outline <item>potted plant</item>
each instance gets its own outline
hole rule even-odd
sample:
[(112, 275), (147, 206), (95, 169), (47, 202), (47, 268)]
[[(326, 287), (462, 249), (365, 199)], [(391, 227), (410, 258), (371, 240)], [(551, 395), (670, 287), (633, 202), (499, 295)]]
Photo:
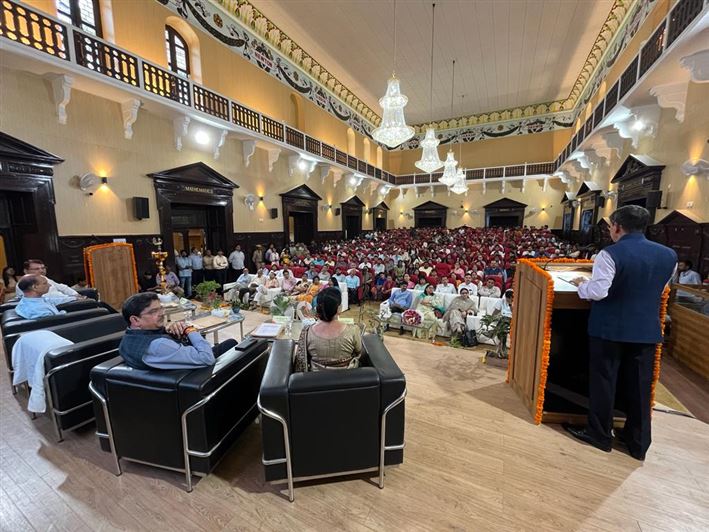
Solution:
[(502, 316), (498, 314), (484, 315), (481, 320), (481, 330), (484, 335), (494, 340), (496, 344), (496, 351), (487, 353), (502, 359), (507, 359), (507, 339), (510, 329), (510, 318)]
[(277, 294), (273, 299), (270, 306), (271, 316), (283, 316), (287, 315), (287, 311), (291, 304), (290, 299), (286, 296), (282, 294)]
[(221, 306), (222, 299), (217, 292), (221, 285), (215, 281), (204, 281), (196, 286), (195, 290), (197, 297), (202, 303), (203, 305), (212, 310), (217, 309)]

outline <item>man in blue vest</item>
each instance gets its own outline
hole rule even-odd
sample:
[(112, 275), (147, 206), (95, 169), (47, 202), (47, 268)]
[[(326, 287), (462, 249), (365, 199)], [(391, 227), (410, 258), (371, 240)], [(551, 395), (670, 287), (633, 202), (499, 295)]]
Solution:
[(619, 435), (634, 458), (643, 461), (651, 442), (651, 390), (656, 344), (663, 342), (659, 314), (663, 290), (673, 277), (677, 262), (677, 254), (671, 249), (645, 239), (644, 232), (651, 216), (644, 207), (629, 205), (620, 208), (610, 215), (610, 235), (614, 243), (600, 252), (594, 262), (591, 280), (581, 277), (574, 280), (580, 298), (592, 301), (588, 325), (590, 365), (589, 372), (589, 401), (588, 424), (584, 429), (565, 425), (565, 429), (576, 438), (607, 452), (611, 450), (613, 437), (612, 428), (616, 383), (620, 374), (621, 387), (626, 397), (626, 423)]
[(174, 322), (164, 327), (165, 319), (164, 310), (160, 304), (157, 294), (153, 292), (143, 292), (131, 296), (122, 306), (122, 314), (129, 326), (119, 345), (119, 352), (127, 365), (136, 369), (185, 369), (208, 366), (214, 364), (216, 358), (237, 344), (235, 340), (229, 339), (213, 347), (202, 337), (195, 327), (182, 321)]

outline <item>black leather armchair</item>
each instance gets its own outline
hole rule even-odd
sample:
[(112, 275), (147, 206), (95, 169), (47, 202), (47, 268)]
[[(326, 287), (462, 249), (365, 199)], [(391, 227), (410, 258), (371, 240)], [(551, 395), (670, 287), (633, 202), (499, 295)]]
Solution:
[(138, 370), (128, 367), (120, 357), (107, 361), (93, 368), (89, 388), (93, 395), (97, 424), (97, 433), (102, 450), (112, 453), (117, 475), (121, 474), (120, 460), (125, 459), (185, 473), (188, 492), (192, 490), (192, 475), (205, 476), (215, 467), (241, 433), (259, 415), (256, 404), (261, 379), (266, 366), (269, 350), (268, 341), (248, 338), (240, 343), (233, 354), (229, 352), (219, 357), (215, 366), (188, 370)]
[(34, 320), (27, 320), (17, 316), (14, 310), (8, 310), (3, 314), (1, 327), (2, 331), (6, 360), (11, 382), (13, 373), (12, 362), (12, 347), (17, 339), (18, 335), (22, 333), (36, 330), (47, 329), (63, 324), (79, 322), (92, 318), (108, 315), (108, 310), (104, 308), (95, 307), (87, 309), (51, 316)]
[(293, 483), (300, 480), (373, 471), (379, 471), (378, 487), (383, 488), (385, 466), (403, 463), (406, 382), (404, 376), (377, 335), (365, 335), (363, 339), (363, 352), (360, 368), (294, 374), (292, 360), (294, 344), (289, 340), (279, 340), (274, 343), (259, 395), (259, 408), (262, 414), (263, 461), (266, 480), (274, 483), (288, 481), (290, 502), (294, 499)]
[(63, 431), (73, 430), (94, 420), (94, 413), (91, 395), (88, 388), (91, 370), (95, 365), (118, 356), (117, 350), (126, 328), (126, 323), (120, 314), (112, 314), (77, 322), (57, 326), (47, 329), (75, 343), (74, 344), (50, 350), (44, 358), (45, 378), (45, 391), (48, 401), (49, 413), (54, 426), (58, 441), (63, 441)]

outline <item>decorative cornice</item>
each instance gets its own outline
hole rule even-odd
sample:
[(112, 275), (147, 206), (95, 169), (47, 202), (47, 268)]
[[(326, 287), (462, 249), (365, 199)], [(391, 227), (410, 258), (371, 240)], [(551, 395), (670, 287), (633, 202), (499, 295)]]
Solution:
[[(363, 135), (371, 137), (371, 130), (381, 122), (380, 116), (367, 106), (345, 86), (247, 0), (156, 0), (187, 20), (194, 19), (198, 25), (249, 61), (289, 86)], [(448, 138), (455, 137), (457, 142), (466, 142), (499, 136), (533, 133), (558, 129), (566, 120), (560, 121), (552, 127), (547, 125), (539, 129), (539, 123), (548, 124), (549, 115), (566, 111), (576, 115), (600, 84), (605, 75), (656, 4), (656, 0), (616, 0), (594, 43), (568, 97), (562, 100), (533, 104), (439, 121), (432, 125), (436, 130), (454, 132), (446, 134)], [(415, 138), (405, 145), (405, 149), (417, 148), (419, 139)], [(414, 126), (420, 135), (429, 124), (419, 124)], [(511, 129), (517, 129), (512, 133), (505, 133)]]

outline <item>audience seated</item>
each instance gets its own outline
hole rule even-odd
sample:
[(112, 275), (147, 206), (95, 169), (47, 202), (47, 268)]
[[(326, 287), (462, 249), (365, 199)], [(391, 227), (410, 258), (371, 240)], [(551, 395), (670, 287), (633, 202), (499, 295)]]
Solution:
[(4, 303), (8, 302), (17, 296), (16, 295), (17, 282), (15, 270), (12, 266), (6, 266), (2, 271), (2, 290), (0, 293), (0, 303)]
[(413, 333), (414, 337), (422, 337), (425, 332), (430, 339), (436, 335), (437, 325), (443, 324), (440, 320), (444, 313), (443, 304), (443, 300), (441, 294), (436, 294), (433, 285), (429, 284), (425, 288), (423, 293), (417, 298), (414, 308), (422, 315), (422, 328), (414, 329)]
[(676, 281), (678, 284), (693, 285), (701, 285), (702, 283), (701, 277), (698, 272), (692, 270), (693, 265), (692, 261), (686, 259), (678, 262)]
[[(27, 259), (24, 264), (24, 275), (40, 275), (45, 277), (49, 285), (49, 289), (44, 296), (46, 298), (52, 298), (52, 303), (56, 305), (82, 299), (82, 296), (75, 290), (64, 284), (58, 283), (52, 280), (47, 277), (47, 270), (45, 264), (40, 259)], [(23, 297), (23, 293), (18, 283), (16, 287), (16, 297)]]
[(44, 317), (65, 313), (67, 311), (60, 311), (52, 301), (53, 300), (42, 297), (49, 293), (50, 287), (49, 281), (44, 275), (38, 274), (29, 274), (22, 277), (18, 284), (18, 288), (21, 292), (23, 297), (15, 308), (17, 315), (25, 319), (33, 320)]
[(453, 300), (446, 310), (442, 318), (443, 323), (448, 326), (452, 336), (460, 336), (465, 333), (467, 326), (467, 316), (476, 310), (476, 305), (473, 299), (470, 298), (468, 288), (462, 287), (458, 296)]
[(122, 313), (125, 320), (129, 325), (119, 347), (120, 354), (128, 365), (136, 369), (184, 369), (214, 365), (215, 357), (236, 345), (235, 340), (228, 340), (212, 348), (209, 344), (199, 333), (196, 328), (183, 322), (172, 322), (166, 328), (164, 311), (156, 294), (147, 292), (133, 295), (123, 304)]
[(361, 305), (359, 294), (359, 290), (361, 282), (359, 277), (356, 273), (356, 271), (353, 267), (349, 272), (344, 281), (347, 287), (349, 300), (353, 302)]
[(478, 289), (478, 295), (488, 297), (497, 298), (501, 298), (501, 291), (499, 287), (495, 285), (495, 280), (491, 278), (486, 280), (485, 284)]
[(337, 320), (341, 303), (341, 291), (336, 288), (326, 288), (318, 295), (316, 309), (317, 316), (319, 321), (314, 325), (304, 327), (299, 338), (295, 357), (296, 370), (300, 372), (339, 368), (344, 369), (358, 367), (362, 350), (360, 330), (354, 325), (346, 325)]

